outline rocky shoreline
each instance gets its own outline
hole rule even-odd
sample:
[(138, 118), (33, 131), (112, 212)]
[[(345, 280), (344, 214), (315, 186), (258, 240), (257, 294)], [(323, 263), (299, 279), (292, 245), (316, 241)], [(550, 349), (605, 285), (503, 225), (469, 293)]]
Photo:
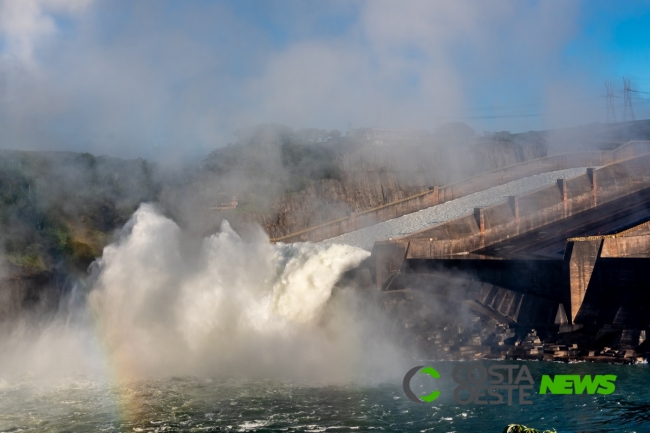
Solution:
[[(535, 329), (531, 329), (523, 338), (516, 338), (517, 331), (507, 328), (501, 333), (495, 334), (496, 339), (491, 342), (483, 340), (480, 344), (466, 344), (468, 343), (478, 343), (480, 338), (475, 334), (467, 340), (461, 336), (459, 341), (454, 344), (441, 344), (437, 347), (430, 344), (419, 344), (426, 354), (435, 354), (439, 357), (442, 351), (442, 359), (455, 360), (515, 360), (561, 362), (589, 362), (623, 364), (630, 364), (647, 363), (650, 354), (647, 350), (647, 344), (641, 344), (636, 347), (619, 343), (614, 347), (582, 346), (577, 343), (562, 343), (561, 334), (550, 335), (543, 341)], [(640, 332), (645, 340), (645, 330)], [(624, 330), (623, 334), (630, 331)], [(504, 338), (499, 341), (499, 337)]]
[(422, 357), (446, 360), (516, 360), (562, 362), (592, 362), (626, 364), (647, 363), (650, 355), (650, 342), (647, 338), (647, 329), (621, 329), (610, 326), (559, 325), (542, 327), (513, 323), (501, 323), (493, 318), (471, 309), (465, 304), (456, 304), (414, 296), (410, 299), (384, 291), (383, 302), (384, 310), (392, 322), (394, 331), (407, 347), (414, 347)]

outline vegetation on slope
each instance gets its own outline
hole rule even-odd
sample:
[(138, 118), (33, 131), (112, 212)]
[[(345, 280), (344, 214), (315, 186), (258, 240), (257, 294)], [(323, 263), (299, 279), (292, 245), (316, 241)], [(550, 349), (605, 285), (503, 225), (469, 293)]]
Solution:
[(124, 224), (140, 202), (153, 199), (156, 195), (156, 185), (153, 179), (150, 164), (143, 160), (128, 161), (112, 158), (72, 153), (0, 151), (0, 235), (1, 247), (7, 262), (22, 269), (23, 273), (30, 274), (46, 271), (84, 271), (90, 262), (99, 255), (108, 235), (116, 228)]

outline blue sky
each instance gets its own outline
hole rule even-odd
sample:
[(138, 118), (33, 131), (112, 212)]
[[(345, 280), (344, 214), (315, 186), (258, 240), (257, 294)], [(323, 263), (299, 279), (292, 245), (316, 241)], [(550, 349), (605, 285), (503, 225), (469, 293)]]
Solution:
[[(632, 78), (635, 90), (650, 92), (650, 1), (588, 1), (570, 0), (520, 1), (511, 0), (401, 1), (238, 1), (0, 0), (0, 139), (4, 148), (66, 150), (79, 150), (126, 157), (151, 156), (152, 149), (174, 149), (185, 154), (201, 154), (234, 140), (233, 130), (260, 123), (277, 122), (296, 128), (309, 127), (346, 130), (348, 125), (433, 129), (446, 122), (464, 121), (478, 132), (508, 130), (512, 132), (573, 126), (605, 119), (604, 82), (609, 80), (620, 90), (624, 76)], [(635, 93), (634, 107), (637, 118), (650, 118), (650, 93)], [(622, 115), (622, 98), (617, 100), (617, 116)]]

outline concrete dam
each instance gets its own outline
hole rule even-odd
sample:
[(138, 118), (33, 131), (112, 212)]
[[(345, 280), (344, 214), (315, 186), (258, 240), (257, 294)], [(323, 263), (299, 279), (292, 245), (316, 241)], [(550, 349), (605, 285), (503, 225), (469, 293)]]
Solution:
[[(420, 212), (433, 212), (442, 205), (437, 204), (376, 225), (354, 230), (327, 241), (355, 244), (364, 235), (375, 236), (371, 255), (364, 270), (384, 297), (387, 308), (399, 317), (402, 326), (413, 330), (417, 340), (431, 352), (464, 357), (485, 355), (542, 359), (570, 359), (582, 356), (598, 360), (640, 361), (648, 352), (646, 337), (650, 324), (650, 142), (635, 142), (621, 147), (607, 155), (574, 155), (546, 164), (558, 178), (551, 182), (538, 172), (542, 166), (527, 164), (534, 176), (508, 182), (514, 194), (489, 199), (486, 205), (473, 207), (466, 215), (436, 221), (428, 227), (407, 222)], [(466, 206), (473, 201), (464, 200), (475, 194), (477, 179), (473, 179), (474, 187), (463, 186), (470, 194), (449, 200)], [(494, 173), (482, 176), (482, 185), (491, 186), (500, 182)], [(430, 192), (430, 203), (444, 203), (440, 188)], [(544, 186), (531, 190), (521, 183), (535, 178)], [(518, 175), (527, 173), (525, 167), (517, 167)], [(510, 180), (511, 173), (501, 174), (501, 179)], [(392, 212), (399, 214), (399, 202)]]

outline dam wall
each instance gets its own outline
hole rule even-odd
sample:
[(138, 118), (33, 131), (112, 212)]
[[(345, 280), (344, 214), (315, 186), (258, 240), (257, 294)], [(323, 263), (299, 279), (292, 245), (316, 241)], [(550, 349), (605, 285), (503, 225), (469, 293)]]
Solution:
[(569, 325), (602, 327), (607, 326), (624, 329), (644, 329), (650, 326), (650, 270), (650, 233), (638, 234), (648, 230), (650, 223), (644, 223), (629, 230), (613, 235), (570, 238), (563, 258), (554, 260), (483, 258), (403, 259), (400, 267), (399, 258), (407, 256), (404, 245), (394, 244), (389, 248), (379, 249), (384, 255), (380, 257), (391, 262), (391, 267), (384, 270), (385, 282), (382, 288), (385, 292), (411, 290), (420, 290), (432, 295), (463, 303), (482, 314), (490, 316), (502, 323), (530, 324), (537, 326), (556, 326)]
[(567, 313), (571, 321), (578, 324), (608, 324), (618, 325), (625, 324), (638, 327), (650, 326), (650, 317), (647, 313), (650, 309), (650, 234), (638, 234), (648, 229), (648, 222), (618, 235), (597, 237), (573, 238), (569, 239), (565, 256), (568, 291)]
[(401, 273), (396, 276), (390, 289), (384, 292), (384, 296), (393, 297), (401, 294), (418, 292), (423, 293), (422, 289), (414, 290), (415, 287), (427, 287), (422, 301), (426, 303), (426, 298), (436, 298), (443, 302), (461, 305), (482, 315), (487, 316), (505, 325), (517, 324), (522, 325), (552, 324), (558, 326), (566, 324), (566, 317), (561, 303), (555, 300), (528, 293), (517, 292), (494, 284), (463, 278), (458, 275), (442, 274)]
[(442, 257), (468, 253), (571, 216), (632, 193), (650, 187), (650, 154), (608, 165), (599, 169), (592, 168), (584, 175), (571, 179), (558, 179), (557, 184), (520, 196), (513, 196), (499, 204), (484, 208), (476, 208), (474, 214), (463, 217), (392, 240), (394, 242), (408, 244), (406, 259)]
[(436, 260), (416, 259), (409, 259), (404, 262), (401, 272), (408, 273), (440, 273), (460, 276), (473, 280), (488, 282), (496, 286), (521, 293), (527, 293), (559, 302), (564, 302), (563, 277), (563, 260), (544, 260), (522, 259), (507, 260), (497, 259), (468, 259), (440, 259)]
[[(440, 281), (451, 277), (490, 288), (492, 295), (480, 297), (474, 291), (464, 299), (480, 310), (491, 313), (502, 322), (535, 323), (540, 326), (564, 326), (615, 327), (621, 329), (647, 329), (650, 325), (650, 231), (650, 155), (642, 155), (601, 167), (588, 169), (586, 174), (570, 179), (559, 179), (556, 184), (524, 195), (510, 197), (497, 205), (475, 209), (474, 213), (406, 236), (375, 243), (370, 260), (374, 267), (376, 287), (382, 290), (420, 290), (437, 292)], [(512, 305), (513, 299), (523, 299), (529, 307), (525, 315), (518, 314)], [(574, 237), (582, 233), (615, 233), (617, 227), (624, 228), (616, 234)]]
[(467, 195), (522, 178), (547, 172), (571, 168), (590, 166), (596, 167), (650, 153), (650, 141), (632, 141), (612, 151), (587, 151), (556, 155), (532, 160), (491, 171), (448, 185), (432, 187), (427, 191), (371, 209), (351, 214), (347, 217), (335, 220), (284, 236), (271, 239), (272, 242), (302, 242), (306, 241), (317, 242), (395, 218)]

